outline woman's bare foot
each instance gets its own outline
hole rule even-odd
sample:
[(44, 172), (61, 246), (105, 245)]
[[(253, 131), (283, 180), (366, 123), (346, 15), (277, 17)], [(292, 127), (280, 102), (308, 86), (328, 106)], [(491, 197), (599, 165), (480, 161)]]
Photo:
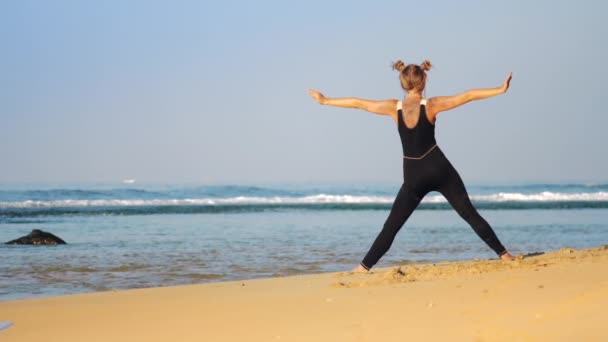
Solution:
[(363, 266), (359, 264), (358, 266), (354, 268), (351, 272), (356, 273), (368, 273), (368, 270), (363, 267)]
[(501, 260), (511, 261), (515, 261), (516, 259), (516, 257), (507, 252), (503, 254), (500, 257)]

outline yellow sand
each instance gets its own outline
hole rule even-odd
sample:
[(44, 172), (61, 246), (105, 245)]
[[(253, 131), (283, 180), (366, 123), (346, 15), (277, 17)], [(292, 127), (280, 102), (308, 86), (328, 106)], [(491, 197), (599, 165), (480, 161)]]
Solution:
[(0, 321), (14, 321), (14, 326), (0, 332), (0, 341), (110, 341), (354, 341), (608, 341), (608, 246), (580, 251), (565, 249), (512, 262), (489, 260), (398, 267), (379, 269), (370, 274), (333, 273), (292, 277), (86, 294), (0, 303)]

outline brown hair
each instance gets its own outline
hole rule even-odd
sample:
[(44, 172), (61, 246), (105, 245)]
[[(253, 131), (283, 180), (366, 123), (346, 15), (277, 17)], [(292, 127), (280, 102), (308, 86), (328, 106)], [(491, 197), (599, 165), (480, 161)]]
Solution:
[(407, 91), (413, 90), (417, 90), (421, 92), (424, 90), (426, 82), (426, 72), (432, 68), (432, 64), (428, 60), (424, 60), (420, 65), (410, 64), (406, 66), (401, 60), (397, 60), (399, 61), (394, 62), (392, 66), (393, 69), (399, 71), (400, 75), (400, 80), (402, 88)]

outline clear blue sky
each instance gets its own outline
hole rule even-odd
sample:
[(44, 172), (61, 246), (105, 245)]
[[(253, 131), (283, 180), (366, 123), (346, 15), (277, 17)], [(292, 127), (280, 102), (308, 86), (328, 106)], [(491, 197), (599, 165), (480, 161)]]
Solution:
[(377, 99), (402, 97), (397, 74), (388, 67), (396, 59), (418, 63), (427, 58), (436, 66), (430, 73), (426, 96), (448, 95), (471, 88), (498, 86), (510, 70), (514, 76), (509, 94), (439, 114), (436, 140), (467, 182), (594, 182), (607, 180), (605, 84), (608, 74), (608, 24), (605, 18), (608, 8), (605, 1), (415, 1), (349, 1), (328, 3), (320, 1), (16, 1), (0, 3), (0, 154), (0, 182), (113, 182), (132, 177), (139, 181), (221, 183), (356, 181), (401, 182), (401, 149), (396, 128), (389, 118), (358, 111), (319, 106), (306, 95), (307, 88), (317, 88), (329, 96), (354, 96)]

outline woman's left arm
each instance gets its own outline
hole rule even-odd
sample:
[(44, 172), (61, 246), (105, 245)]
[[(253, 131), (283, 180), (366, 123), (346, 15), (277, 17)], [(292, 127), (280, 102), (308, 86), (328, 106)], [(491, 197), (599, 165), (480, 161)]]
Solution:
[(396, 112), (397, 100), (394, 99), (377, 101), (352, 97), (348, 98), (328, 98), (318, 91), (310, 89), (312, 90), (308, 90), (309, 95), (320, 104), (348, 108), (355, 108), (364, 110), (376, 114), (393, 116)]

